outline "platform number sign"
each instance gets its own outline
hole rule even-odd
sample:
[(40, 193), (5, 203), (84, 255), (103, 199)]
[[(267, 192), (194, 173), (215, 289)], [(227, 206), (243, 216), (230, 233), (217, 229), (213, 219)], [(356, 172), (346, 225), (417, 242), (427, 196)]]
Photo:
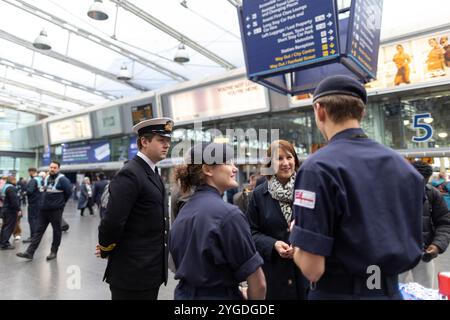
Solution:
[(430, 141), (429, 140), (433, 137), (433, 129), (431, 125), (430, 124), (421, 122), (421, 120), (424, 120), (428, 118), (432, 118), (430, 113), (425, 113), (423, 114), (418, 114), (413, 116), (413, 129), (416, 129), (422, 135), (418, 136), (413, 136), (412, 141), (417, 143)]

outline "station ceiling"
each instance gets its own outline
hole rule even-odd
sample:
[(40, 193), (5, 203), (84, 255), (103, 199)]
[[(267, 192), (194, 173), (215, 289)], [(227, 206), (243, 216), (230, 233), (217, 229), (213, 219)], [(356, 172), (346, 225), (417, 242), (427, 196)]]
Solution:
[[(95, 0), (0, 0), (0, 107), (17, 109), (45, 116), (66, 113), (127, 96), (221, 73), (245, 65), (243, 54), (236, 6), (241, 0), (102, 0), (109, 17), (105, 20), (95, 20), (86, 15)], [(422, 1), (410, 0), (384, 1), (386, 15), (383, 19), (384, 37), (391, 36), (403, 28), (410, 32), (415, 28), (401, 25), (401, 19), (408, 21), (409, 17), (414, 19), (414, 10), (423, 14), (423, 10), (434, 12), (434, 16), (429, 18), (431, 24), (439, 24), (442, 20), (448, 23), (450, 10), (434, 10), (443, 5), (450, 9), (447, 0), (429, 0), (425, 9)], [(43, 29), (52, 48), (45, 50), (35, 48), (33, 44)], [(185, 45), (190, 60), (186, 63), (178, 63), (173, 60), (181, 44)], [(131, 80), (118, 80), (117, 76), (124, 67), (130, 75)], [(392, 6), (399, 6), (405, 5), (401, 12)]]

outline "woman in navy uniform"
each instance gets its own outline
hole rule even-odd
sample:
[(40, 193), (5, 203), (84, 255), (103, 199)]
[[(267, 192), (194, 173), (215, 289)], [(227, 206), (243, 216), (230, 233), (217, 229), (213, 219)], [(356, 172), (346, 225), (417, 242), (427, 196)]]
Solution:
[(308, 158), (303, 164), (296, 177), (294, 206), (295, 224), (290, 239), (295, 248), (294, 259), (304, 274), (312, 283), (308, 299), (401, 299), (398, 287), (398, 275), (414, 266), (420, 261), (422, 252), (422, 209), (424, 196), (423, 179), (413, 167), (396, 152), (368, 138), (359, 126), (368, 100), (366, 90), (358, 81), (346, 76), (332, 76), (322, 81), (315, 90), (313, 102), (317, 126), (329, 144)]
[(290, 244), (289, 239), (290, 232), (289, 228), (292, 218), (293, 195), (295, 175), (300, 165), (295, 149), (288, 141), (280, 140), (272, 143), (267, 155), (271, 159), (267, 166), (275, 169), (265, 182), (253, 191), (247, 211), (253, 237), (258, 251), (264, 259), (263, 269), (267, 283), (266, 300), (286, 300), (305, 299), (306, 281), (293, 261), (294, 250)]
[(142, 121), (132, 128), (138, 135), (137, 143), (139, 150), (138, 154), (119, 171), (112, 180), (109, 186), (110, 194), (106, 210), (99, 227), (99, 244), (97, 250), (97, 256), (108, 257), (108, 264), (103, 278), (109, 283), (113, 300), (122, 299), (156, 300), (160, 285), (167, 282), (168, 267), (167, 262), (168, 255), (167, 242), (169, 227), (169, 221), (167, 199), (165, 188), (157, 170), (156, 163), (166, 158), (170, 145), (173, 123), (170, 118), (159, 118)]
[(263, 260), (256, 250), (245, 215), (235, 206), (224, 201), (222, 195), (228, 189), (238, 187), (235, 178), (238, 169), (231, 163), (234, 149), (224, 144), (205, 143), (196, 145), (188, 153), (187, 165), (177, 167), (176, 178), (180, 180), (182, 189), (186, 191), (192, 187), (196, 187), (196, 191), (180, 211), (172, 227), (170, 234), (169, 246), (176, 269), (175, 279), (180, 280), (175, 290), (175, 300), (200, 300), (211, 299), (238, 300), (242, 298), (238, 283), (247, 280), (248, 284), (247, 295), (249, 299), (265, 299), (265, 279), (261, 267)]

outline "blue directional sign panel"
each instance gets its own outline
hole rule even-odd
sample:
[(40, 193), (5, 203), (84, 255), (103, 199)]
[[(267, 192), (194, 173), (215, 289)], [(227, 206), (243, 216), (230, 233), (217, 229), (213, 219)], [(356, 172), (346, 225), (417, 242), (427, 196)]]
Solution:
[(111, 153), (110, 149), (110, 145), (108, 141), (104, 141), (93, 144), (83, 145), (63, 145), (62, 152), (62, 162), (66, 164), (84, 163), (105, 162), (110, 161), (110, 157)]
[(298, 68), (304, 66), (334, 59), (340, 55), (337, 22), (337, 12), (334, 0), (248, 0), (243, 2), (241, 17), (241, 31), (243, 35), (244, 49), (246, 57), (247, 69), (249, 78), (268, 75)]
[(383, 0), (354, 0), (352, 3), (352, 16), (350, 24), (350, 30), (347, 53), (348, 51), (348, 57), (353, 60), (373, 78), (377, 77), (376, 76), (378, 64), (378, 57), (380, 41), (381, 26), (382, 16)]

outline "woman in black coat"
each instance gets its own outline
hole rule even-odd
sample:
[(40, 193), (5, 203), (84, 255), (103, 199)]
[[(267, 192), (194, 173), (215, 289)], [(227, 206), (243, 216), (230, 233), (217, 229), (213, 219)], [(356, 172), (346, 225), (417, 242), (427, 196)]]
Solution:
[(257, 187), (253, 192), (247, 211), (253, 237), (258, 251), (264, 260), (263, 270), (266, 277), (267, 289), (266, 300), (285, 300), (306, 299), (306, 280), (303, 276), (293, 260), (293, 248), (289, 242), (290, 229), (289, 227), (292, 220), (293, 189), (296, 172), (300, 165), (295, 149), (289, 142), (282, 140), (273, 142), (268, 152), (268, 156), (271, 160), (268, 166), (275, 169), (265, 182)]

